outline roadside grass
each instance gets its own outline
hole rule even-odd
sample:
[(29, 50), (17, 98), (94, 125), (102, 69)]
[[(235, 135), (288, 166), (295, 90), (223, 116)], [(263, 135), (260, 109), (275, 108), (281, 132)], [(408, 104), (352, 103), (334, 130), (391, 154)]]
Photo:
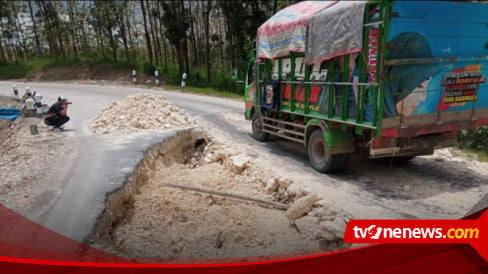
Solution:
[(125, 62), (114, 62), (107, 58), (98, 58), (94, 59), (90, 58), (74, 57), (67, 57), (65, 58), (38, 58), (26, 60), (21, 62), (1, 64), (0, 67), (0, 79), (15, 79), (33, 76), (37, 73), (41, 72), (46, 69), (56, 67), (66, 67), (74, 65), (91, 65), (95, 66), (100, 65), (110, 66), (114, 69), (131, 69), (135, 68), (139, 69), (142, 65)]
[(461, 151), (472, 156), (477, 160), (483, 162), (488, 162), (488, 151), (471, 149), (472, 148), (461, 148), (463, 149), (458, 149)]
[(25, 77), (27, 74), (29, 69), (28, 68), (25, 64), (21, 63), (16, 64), (14, 63), (7, 63), (9, 64), (4, 64), (0, 65), (0, 79), (12, 79)]
[(484, 125), (476, 128), (476, 129), (465, 130), (461, 130), (459, 133), (457, 147), (462, 150), (477, 156), (476, 157), (480, 161), (488, 162), (488, 125)]
[[(212, 68), (211, 78), (211, 82), (208, 84), (206, 67), (192, 67), (190, 72), (188, 73), (185, 81), (187, 87), (195, 87), (197, 92), (203, 91), (205, 93), (205, 89), (211, 89), (223, 92), (223, 94), (236, 94), (242, 97), (244, 94), (244, 86), (238, 84), (232, 79), (230, 71), (223, 69)], [(169, 64), (166, 72), (162, 66), (155, 67), (160, 73), (164, 83), (170, 86), (180, 86), (182, 79), (182, 75), (179, 75), (177, 66), (173, 64)]]
[(183, 90), (186, 92), (201, 94), (218, 97), (226, 98), (239, 99), (243, 99), (243, 96), (239, 94), (228, 92), (218, 90), (211, 88), (206, 88), (187, 86), (183, 89), (181, 86), (173, 85), (161, 85), (162, 88), (170, 90)]

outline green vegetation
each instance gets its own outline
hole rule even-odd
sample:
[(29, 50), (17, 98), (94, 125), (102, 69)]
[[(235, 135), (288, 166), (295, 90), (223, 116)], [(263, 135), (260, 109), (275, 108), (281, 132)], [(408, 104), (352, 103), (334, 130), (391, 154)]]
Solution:
[(484, 125), (486, 126), (479, 127), (473, 130), (462, 130), (459, 135), (458, 144), (459, 148), (468, 152), (473, 153), (477, 155), (479, 160), (484, 161), (488, 161), (488, 125)]
[(488, 162), (488, 152), (486, 151), (480, 151), (472, 149), (460, 149), (464, 152), (473, 155), (473, 157), (479, 161), (486, 162)]
[[(230, 97), (243, 96), (244, 90), (243, 86), (236, 83), (232, 79), (230, 70), (228, 71), (221, 69), (212, 69), (212, 80), (209, 84), (207, 80), (206, 68), (202, 67), (193, 67), (187, 77), (186, 81), (187, 91), (194, 87), (194, 91), (208, 94), (205, 90), (213, 89), (220, 94), (232, 94), (237, 96), (225, 96)], [(160, 78), (166, 85), (179, 87), (181, 85), (182, 77), (179, 73), (178, 65), (173, 64), (168, 64), (168, 70), (165, 72), (163, 67), (159, 66), (150, 71), (143, 71), (149, 76), (154, 76), (154, 69), (158, 70), (160, 74)]]
[(185, 92), (189, 92), (208, 95), (212, 96), (228, 98), (243, 99), (242, 95), (237, 94), (223, 91), (216, 90), (211, 88), (204, 88), (187, 86), (183, 89), (178, 85), (162, 85), (163, 88), (171, 90), (184, 90)]
[(221, 0), (193, 1), (189, 0), (173, 1), (168, 0), (130, 1), (107, 1), (55, 0), (35, 1), (19, 0), (21, 1), (0, 1), (0, 79), (8, 79), (28, 77), (49, 68), (75, 65), (103, 65), (102, 72), (107, 68), (137, 70), (139, 76), (143, 73), (152, 78), (155, 68), (159, 71), (162, 82), (171, 85), (180, 85), (182, 72), (188, 73), (187, 86), (209, 89), (239, 94), (243, 92), (242, 87), (237, 85), (231, 80), (230, 71), (237, 69), (242, 76), (246, 68), (249, 50), (253, 47), (257, 28), (273, 14), (282, 8), (296, 1), (292, 0), (247, 0), (235, 1)]
[[(153, 77), (155, 68), (159, 71), (161, 82), (174, 89), (179, 89), (181, 82), (181, 75), (178, 74), (178, 67), (174, 64), (168, 64), (166, 73), (163, 67), (159, 66), (155, 67), (143, 62), (133, 63), (121, 61), (115, 62), (108, 58), (95, 58), (95, 59), (76, 57), (71, 57), (67, 58), (43, 58), (27, 60), (16, 63), (0, 64), (0, 79), (12, 79), (30, 77), (47, 69), (57, 67), (64, 67), (68, 68), (74, 65), (103, 66), (115, 70), (127, 70), (128, 76), (134, 68), (139, 74), (144, 73), (146, 77)], [(205, 94), (222, 97), (241, 98), (244, 90), (242, 86), (234, 82), (231, 78), (231, 73), (228, 71), (216, 69), (212, 71), (213, 80), (209, 84), (206, 78), (206, 73), (205, 68), (193, 68), (187, 77), (185, 90)]]
[(8, 63), (0, 64), (0, 79), (12, 79), (28, 77), (49, 68), (60, 67), (66, 67), (77, 64), (78, 65), (100, 65), (109, 66), (115, 69), (127, 69), (136, 68), (140, 71), (140, 65), (127, 62), (114, 62), (108, 58), (98, 58), (94, 59), (90, 58), (74, 57), (68, 57), (64, 58), (41, 58), (25, 60), (15, 63)]
[(10, 79), (21, 78), (25, 77), (28, 73), (29, 69), (24, 63), (15, 64), (11, 63), (7, 64), (4, 64), (0, 66), (0, 79)]

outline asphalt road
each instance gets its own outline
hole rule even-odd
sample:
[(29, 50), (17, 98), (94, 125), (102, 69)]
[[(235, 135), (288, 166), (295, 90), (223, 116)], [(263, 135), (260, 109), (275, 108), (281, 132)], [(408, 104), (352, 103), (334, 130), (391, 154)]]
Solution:
[(87, 239), (95, 225), (97, 218), (104, 209), (105, 195), (121, 186), (142, 157), (143, 151), (151, 145), (162, 141), (175, 133), (171, 131), (162, 135), (151, 135), (120, 139), (110, 137), (93, 135), (86, 127), (87, 122), (95, 116), (98, 111), (111, 102), (122, 99), (128, 95), (140, 92), (158, 94), (163, 95), (178, 107), (183, 108), (193, 116), (202, 116), (209, 120), (213, 120), (212, 116), (221, 112), (237, 112), (242, 113), (243, 104), (235, 100), (228, 100), (186, 93), (144, 89), (133, 87), (89, 85), (58, 83), (38, 83), (0, 82), (0, 95), (12, 95), (12, 84), (16, 84), (23, 95), (26, 85), (37, 91), (43, 96), (43, 103), (51, 105), (60, 94), (66, 97), (74, 103), (68, 107), (68, 115), (72, 118), (65, 126), (69, 141), (73, 150), (64, 160), (64, 166), (57, 167), (55, 171), (46, 178), (37, 178), (44, 184), (42, 192), (35, 197), (36, 210), (21, 213), (26, 217), (52, 230), (77, 241), (83, 241)]
[[(52, 230), (79, 241), (83, 241), (90, 235), (97, 218), (104, 208), (105, 195), (121, 186), (141, 158), (143, 151), (152, 144), (163, 140), (173, 133), (166, 135), (126, 138), (118, 140), (112, 137), (92, 135), (86, 128), (86, 124), (103, 106), (132, 94), (140, 92), (164, 95), (172, 103), (186, 110), (189, 114), (202, 118), (209, 123), (213, 130), (217, 129), (244, 150), (249, 149), (267, 161), (270, 168), (296, 180), (320, 186), (322, 198), (334, 208), (344, 209), (357, 218), (366, 219), (457, 219), (463, 217), (488, 191), (487, 164), (442, 153), (433, 156), (419, 157), (406, 166), (398, 167), (379, 161), (372, 161), (356, 156), (351, 159), (347, 172), (336, 174), (320, 174), (310, 166), (305, 148), (299, 144), (274, 138), (268, 143), (257, 142), (250, 135), (250, 124), (242, 120), (244, 104), (238, 100), (229, 100), (173, 91), (152, 90), (133, 87), (88, 85), (57, 83), (27, 83), (31, 88), (39, 91), (44, 97), (44, 103), (53, 104), (59, 94), (67, 97), (73, 102), (68, 112), (72, 119), (65, 127), (72, 130), (67, 132), (74, 151), (67, 156), (64, 166), (46, 178), (40, 178), (46, 189), (36, 197), (37, 210), (20, 213)], [(0, 95), (12, 95), (11, 85), (15, 82), (0, 82)], [(17, 82), (17, 86), (23, 92), (26, 84)]]

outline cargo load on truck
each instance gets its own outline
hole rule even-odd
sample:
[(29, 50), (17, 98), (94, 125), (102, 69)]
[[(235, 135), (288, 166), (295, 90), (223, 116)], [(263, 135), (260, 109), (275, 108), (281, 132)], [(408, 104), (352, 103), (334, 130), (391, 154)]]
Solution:
[(488, 74), (488, 27), (486, 23), (487, 3), (444, 1), (303, 1), (283, 9), (270, 18), (257, 29), (256, 46), (248, 68), (245, 91), (246, 118), (252, 120), (253, 137), (263, 142), (271, 135), (304, 144), (307, 148), (312, 167), (322, 172), (345, 169), (350, 154), (357, 152), (372, 158), (394, 158), (407, 160), (416, 156), (432, 154), (434, 149), (455, 145), (459, 130), (476, 128), (488, 123), (488, 86), (485, 79)]

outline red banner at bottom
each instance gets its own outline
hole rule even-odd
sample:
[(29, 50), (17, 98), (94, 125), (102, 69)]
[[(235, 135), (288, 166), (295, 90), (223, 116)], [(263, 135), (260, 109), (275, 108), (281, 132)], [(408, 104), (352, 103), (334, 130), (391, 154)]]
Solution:
[(471, 244), (488, 262), (488, 212), (485, 212), (479, 219), (475, 220), (352, 220), (347, 224), (344, 241), (348, 243), (433, 243), (440, 244), (444, 243), (455, 244)]
[(475, 271), (488, 272), (488, 262), (480, 254), (486, 255), (487, 214), (477, 220), (449, 220), (405, 221), (369, 220), (365, 221), (355, 220), (349, 222), (346, 230), (345, 241), (352, 243), (389, 243), (371, 245), (364, 247), (336, 252), (327, 251), (304, 254), (292, 254), (262, 257), (173, 261), (169, 264), (167, 259), (152, 259), (142, 258), (136, 259), (120, 258), (92, 248), (62, 236), (31, 221), (0, 205), (0, 268), (3, 273), (23, 272), (46, 273), (76, 272), (91, 273), (150, 273), (164, 271), (168, 273), (206, 273), (261, 272), (272, 273), (295, 272), (320, 273), (326, 272), (411, 272), (419, 270), (441, 272), (471, 272)]

